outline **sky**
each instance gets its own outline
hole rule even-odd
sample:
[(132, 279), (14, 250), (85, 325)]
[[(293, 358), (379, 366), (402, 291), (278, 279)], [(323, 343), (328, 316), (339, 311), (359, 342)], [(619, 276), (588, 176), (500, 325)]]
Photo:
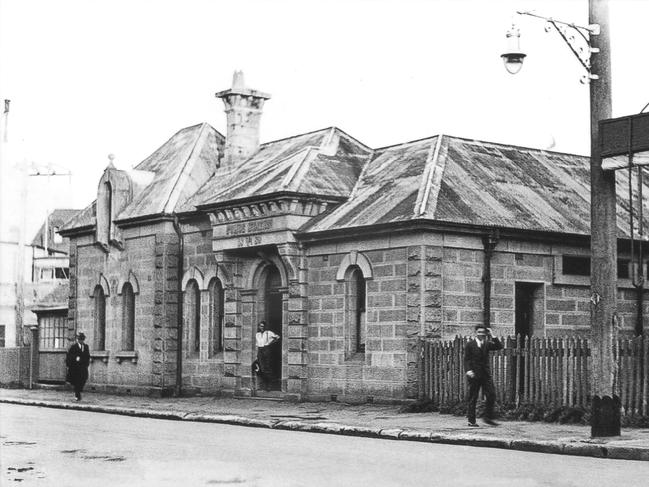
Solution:
[[(0, 240), (13, 237), (23, 221), (29, 241), (52, 208), (84, 208), (96, 198), (98, 182), (113, 153), (116, 167), (126, 169), (137, 165), (183, 127), (205, 122), (226, 134), (222, 101), (213, 94), (231, 86), (233, 70), (243, 70), (247, 86), (272, 94), (261, 119), (261, 141), (265, 142), (335, 125), (369, 146), (376, 148), (440, 134), (588, 155), (589, 147), (589, 90), (580, 80), (585, 71), (556, 32), (544, 32), (545, 21), (514, 13), (523, 10), (581, 25), (588, 24), (588, 0), (298, 0), (90, 0), (0, 0), (0, 99), (12, 100), (0, 157)], [(613, 117), (637, 113), (649, 102), (648, 36), (649, 0), (610, 0)], [(506, 50), (505, 33), (514, 21), (521, 31), (521, 49), (528, 55), (520, 73), (514, 76), (505, 71), (500, 55)], [(63, 176), (19, 176), (47, 171), (47, 166)]]

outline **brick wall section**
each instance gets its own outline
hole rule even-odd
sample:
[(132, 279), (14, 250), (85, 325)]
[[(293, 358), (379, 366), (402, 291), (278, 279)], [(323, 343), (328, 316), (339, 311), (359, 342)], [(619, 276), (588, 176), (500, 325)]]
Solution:
[[(123, 230), (123, 251), (111, 246), (109, 254), (94, 243), (94, 236), (90, 235), (72, 239), (75, 256), (75, 264), (71, 269), (70, 314), (73, 318), (74, 329), (86, 331), (88, 343), (93, 343), (93, 322), (94, 300), (91, 296), (101, 273), (107, 280), (111, 291), (106, 301), (106, 350), (110, 352), (107, 362), (94, 360), (90, 368), (89, 389), (126, 392), (141, 394), (154, 392), (163, 394), (165, 389), (173, 386), (175, 379), (175, 324), (177, 296), (175, 290), (175, 268), (177, 261), (174, 256), (177, 246), (171, 224), (160, 224), (129, 228)], [(121, 351), (123, 301), (120, 286), (128, 279), (131, 272), (135, 276), (139, 289), (135, 297), (135, 349), (138, 355), (135, 364), (130, 360), (116, 360), (116, 354)]]
[(444, 338), (451, 338), (457, 335), (464, 335), (471, 334), (475, 325), (483, 323), (483, 285), (482, 280), (484, 254), (481, 240), (476, 237), (455, 238), (450, 244), (445, 241), (442, 253), (442, 279), (443, 325), (442, 334)]
[[(217, 262), (211, 246), (211, 227), (208, 219), (194, 221), (182, 225), (184, 240), (184, 255), (183, 268), (185, 272), (195, 267), (205, 278), (200, 291), (201, 308), (200, 315), (200, 350), (198, 354), (191, 354), (187, 353), (189, 331), (186, 327), (183, 331), (183, 386), (187, 393), (200, 391), (206, 393), (214, 393), (223, 389), (224, 365), (224, 352), (220, 352), (211, 357), (209, 355), (210, 310), (209, 312), (210, 298), (207, 288), (209, 276), (217, 272)], [(225, 292), (227, 300), (228, 296), (227, 284), (222, 282)]]
[[(408, 375), (409, 349), (413, 351), (413, 345), (409, 346), (409, 325), (407, 321), (408, 247), (368, 249), (362, 253), (372, 264), (374, 278), (366, 281), (367, 295), (367, 326), (366, 349), (365, 354), (345, 354), (345, 329), (347, 317), (345, 311), (345, 282), (335, 280), (339, 266), (348, 252), (319, 253), (314, 249), (308, 257), (308, 355), (309, 359), (308, 376), (308, 395), (316, 397), (336, 396), (351, 400), (362, 400), (368, 397), (406, 398), (413, 393), (408, 386)], [(416, 333), (419, 329), (418, 322), (414, 327)], [(411, 352), (410, 361), (414, 363), (414, 356)], [(416, 370), (409, 374), (416, 378)]]
[(73, 336), (76, 329), (76, 321), (77, 323), (76, 313), (78, 286), (78, 273), (79, 271), (77, 263), (77, 247), (79, 239), (70, 239), (69, 254), (69, 271), (70, 275), (69, 284), (68, 313), (68, 322), (67, 326), (68, 332), (68, 336)]
[(176, 377), (178, 342), (178, 325), (177, 321), (178, 305), (180, 301), (178, 294), (178, 269), (179, 243), (177, 235), (166, 233), (156, 237), (155, 258), (155, 276), (153, 338), (153, 360), (152, 371), (154, 384), (162, 389), (167, 391), (176, 385)]
[(290, 276), (288, 284), (288, 294), (286, 298), (287, 314), (285, 320), (286, 326), (285, 338), (282, 342), (283, 353), (287, 354), (285, 362), (288, 368), (284, 373), (285, 387), (286, 392), (302, 395), (307, 392), (307, 378), (308, 356), (307, 347), (308, 331), (307, 327), (308, 313), (308, 304), (307, 261), (305, 253), (294, 244), (285, 244), (278, 249), (283, 260), (290, 266)]
[(224, 330), (223, 374), (221, 378), (221, 382), (223, 389), (233, 394), (240, 386), (237, 381), (243, 370), (240, 371), (241, 365), (239, 353), (234, 353), (240, 348), (240, 344), (242, 337), (241, 313), (243, 297), (241, 293), (241, 276), (238, 270), (238, 263), (234, 260), (228, 260), (222, 255), (217, 255), (216, 258), (219, 266), (223, 268), (225, 273), (233, 278), (233, 282), (222, 282), (225, 288), (224, 317)]
[[(483, 320), (483, 276), (484, 254), (481, 237), (431, 234), (414, 234), (382, 239), (374, 238), (337, 244), (312, 245), (306, 254), (291, 242), (277, 247), (288, 274), (283, 303), (283, 391), (303, 397), (363, 400), (369, 397), (397, 399), (417, 397), (418, 336), (449, 338), (469, 334)], [(97, 360), (92, 363), (89, 386), (99, 390), (141, 392), (162, 391), (175, 385), (178, 305), (181, 301), (177, 291), (178, 240), (170, 223), (123, 229), (124, 251), (112, 247), (109, 255), (95, 244), (92, 234), (71, 239), (69, 325), (70, 333), (84, 329), (91, 344), (94, 302), (91, 294), (101, 272), (109, 282), (110, 292), (106, 305), (106, 347), (111, 354), (107, 363)], [(253, 388), (250, 366), (255, 357), (254, 335), (257, 322), (263, 312), (263, 298), (258, 289), (247, 289), (261, 260), (256, 256), (232, 252), (213, 252), (208, 220), (182, 225), (185, 233), (184, 269), (196, 267), (204, 276), (217, 270), (225, 290), (224, 351), (210, 358), (207, 353), (207, 292), (202, 293), (201, 351), (198, 357), (184, 359), (183, 387), (201, 392), (250, 394)], [(538, 332), (550, 337), (589, 333), (590, 292), (588, 283), (563, 282), (555, 264), (563, 253), (587, 253), (587, 249), (500, 240), (497, 245), (492, 260), (491, 323), (499, 336), (515, 332), (515, 282), (534, 282), (541, 286), (543, 322)], [(336, 279), (340, 263), (354, 249), (369, 260), (374, 274), (367, 282), (367, 334), (365, 354), (345, 353), (345, 283)], [(130, 271), (137, 277), (140, 290), (136, 297), (136, 335), (137, 363), (114, 360), (121, 341), (122, 303), (118, 285)], [(630, 334), (635, 324), (637, 301), (635, 289), (621, 281), (618, 293), (621, 334)], [(644, 302), (645, 316), (649, 315), (649, 295)]]
[[(564, 254), (588, 255), (589, 249), (539, 243), (501, 240), (497, 245), (492, 259), (491, 268), (492, 281), (491, 322), (493, 329), (500, 335), (515, 334), (515, 291), (517, 282), (535, 283), (541, 287), (540, 296), (543, 320), (535, 331), (536, 336), (557, 337), (575, 335), (587, 337), (590, 331), (590, 291), (589, 278), (562, 277), (557, 261)], [(482, 278), (484, 252), (477, 237), (446, 237), (443, 252), (443, 338), (471, 334), (475, 325), (482, 323), (482, 307), (484, 298)], [(618, 311), (621, 334), (632, 335), (637, 313), (637, 294), (628, 281), (618, 281)], [(649, 306), (645, 299), (643, 306), (646, 316)], [(649, 323), (649, 319), (644, 317), (645, 327)]]
[(418, 337), (437, 338), (441, 337), (442, 311), (441, 293), (442, 285), (442, 263), (443, 249), (438, 246), (420, 245), (408, 247), (407, 286), (407, 307), (405, 333), (408, 338), (407, 345), (407, 390), (408, 397), (414, 397), (418, 390), (419, 373), (418, 368), (420, 352), (418, 344)]

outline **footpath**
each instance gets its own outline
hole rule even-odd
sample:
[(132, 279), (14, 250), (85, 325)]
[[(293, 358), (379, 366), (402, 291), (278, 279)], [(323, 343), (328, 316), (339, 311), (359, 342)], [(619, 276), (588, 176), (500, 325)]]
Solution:
[(386, 439), (487, 447), (535, 452), (617, 459), (649, 461), (649, 429), (624, 428), (620, 437), (590, 439), (590, 426), (583, 425), (514, 421), (502, 421), (499, 426), (493, 427), (480, 423), (480, 428), (469, 428), (464, 417), (435, 413), (399, 413), (399, 405), (367, 404), (353, 405), (334, 402), (320, 403), (300, 403), (258, 398), (229, 398), (207, 397), (160, 398), (84, 393), (82, 402), (75, 402), (71, 391), (40, 389), (0, 389), (0, 402), (28, 406), (57, 408), (171, 420), (220, 423), (254, 427), (367, 437)]

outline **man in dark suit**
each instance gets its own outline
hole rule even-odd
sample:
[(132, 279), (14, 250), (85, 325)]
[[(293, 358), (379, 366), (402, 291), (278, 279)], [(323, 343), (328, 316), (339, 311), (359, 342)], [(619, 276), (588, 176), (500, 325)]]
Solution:
[(495, 392), (489, 364), (490, 360), (489, 352), (493, 350), (499, 350), (503, 348), (502, 344), (496, 337), (492, 337), (491, 329), (480, 325), (476, 329), (476, 337), (468, 341), (465, 347), (464, 364), (469, 387), (467, 405), (468, 425), (472, 427), (477, 427), (476, 418), (476, 405), (480, 387), (486, 397), (484, 420), (487, 424), (495, 426), (498, 424), (493, 419), (493, 411), (495, 400)]
[(66, 381), (73, 385), (76, 401), (80, 401), (83, 388), (88, 378), (88, 369), (90, 358), (89, 346), (84, 343), (85, 339), (85, 334), (81, 332), (77, 333), (75, 343), (71, 345), (67, 352), (66, 359), (67, 372)]

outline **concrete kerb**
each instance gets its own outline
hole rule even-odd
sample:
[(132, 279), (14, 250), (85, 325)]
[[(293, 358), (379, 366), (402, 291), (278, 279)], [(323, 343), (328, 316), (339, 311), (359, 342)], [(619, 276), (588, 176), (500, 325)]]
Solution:
[(336, 423), (270, 420), (251, 418), (235, 415), (184, 413), (136, 408), (68, 403), (40, 400), (32, 400), (9, 398), (0, 398), (0, 403), (104, 413), (157, 419), (215, 423), (283, 430), (299, 431), (387, 439), (506, 449), (541, 453), (562, 454), (602, 458), (629, 460), (649, 461), (649, 448), (608, 445), (576, 440), (566, 441), (521, 440), (465, 434), (439, 433), (421, 429), (384, 429), (340, 424)]

